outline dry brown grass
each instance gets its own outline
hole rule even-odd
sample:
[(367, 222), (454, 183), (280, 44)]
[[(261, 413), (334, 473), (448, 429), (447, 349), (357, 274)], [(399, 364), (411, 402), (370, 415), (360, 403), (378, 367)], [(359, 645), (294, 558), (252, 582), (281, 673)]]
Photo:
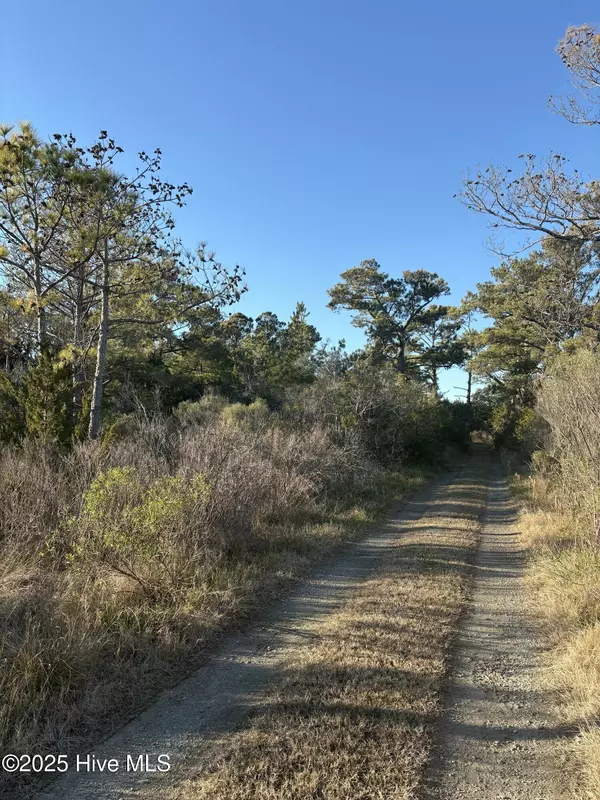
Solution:
[(600, 551), (591, 539), (582, 535), (581, 524), (565, 514), (546, 511), (530, 511), (522, 513), (521, 524), (525, 543), (530, 548), (531, 558), (526, 578), (532, 600), (532, 608), (539, 618), (551, 646), (545, 667), (540, 675), (542, 686), (553, 693), (558, 714), (566, 721), (580, 728), (581, 734), (573, 739), (574, 763), (579, 765), (579, 775), (573, 779), (581, 782), (583, 795), (594, 800), (600, 800), (600, 735), (598, 727), (600, 720)]
[(597, 727), (590, 727), (583, 732), (580, 736), (577, 743), (576, 752), (586, 792), (586, 797), (592, 800), (597, 800), (600, 796), (600, 729)]
[(578, 632), (582, 626), (595, 624), (600, 618), (600, 554), (596, 549), (580, 547), (570, 547), (558, 552), (551, 552), (541, 555), (534, 561), (527, 574), (527, 581), (535, 594), (536, 611), (542, 620), (547, 634), (553, 643), (559, 643)]
[(467, 596), (469, 570), (485, 496), (479, 465), (448, 489), (429, 507), (426, 515), (406, 529), (393, 554), (343, 607), (326, 621), (316, 641), (293, 655), (288, 667), (243, 728), (216, 741), (202, 764), (191, 765), (197, 777), (174, 786), (163, 795), (171, 800), (235, 800), (254, 798), (265, 800), (300, 800), (308, 797), (332, 800), (371, 800), (375, 798), (415, 798), (431, 748), (431, 730), (438, 711), (440, 691), (457, 622)]
[(582, 349), (574, 355), (558, 359), (551, 369), (549, 378), (542, 383), (538, 396), (538, 408), (550, 428), (545, 459), (552, 478), (552, 486), (562, 505), (576, 519), (584, 523), (592, 536), (600, 536), (600, 354)]
[[(189, 427), (182, 433), (161, 423), (141, 424), (133, 438), (98, 447), (80, 446), (69, 454), (30, 448), (5, 450), (0, 457), (0, 682), (0, 748), (5, 752), (76, 752), (101, 737), (198, 664), (214, 636), (254, 610), (332, 548), (357, 535), (363, 525), (380, 514), (392, 497), (411, 491), (424, 480), (424, 471), (405, 470), (394, 475), (379, 472), (357, 448), (335, 446), (322, 429), (314, 428), (300, 435), (273, 425), (257, 429), (213, 420), (213, 425)], [(152, 517), (153, 556), (145, 545), (130, 546), (131, 530), (115, 516), (103, 520), (127, 536), (125, 552), (117, 560), (114, 545), (107, 546), (103, 526), (85, 516), (84, 495), (97, 475), (119, 467), (135, 468), (138, 485), (124, 487), (133, 496), (173, 475), (186, 481), (201, 473), (210, 489), (209, 498), (190, 515), (186, 505), (177, 513), (179, 496), (170, 497), (163, 527), (154, 524), (164, 511)], [(133, 575), (143, 575), (143, 584), (122, 572), (123, 563)], [(15, 797), (17, 792), (10, 783), (4, 796)]]
[(560, 695), (563, 700), (561, 707), (562, 713), (569, 721), (582, 722), (590, 724), (600, 721), (600, 622), (583, 628), (567, 640), (556, 652), (548, 678), (550, 684)]
[(539, 553), (550, 553), (562, 550), (572, 544), (574, 540), (573, 520), (567, 516), (543, 510), (536, 510), (522, 515), (520, 522), (520, 532), (525, 546)]

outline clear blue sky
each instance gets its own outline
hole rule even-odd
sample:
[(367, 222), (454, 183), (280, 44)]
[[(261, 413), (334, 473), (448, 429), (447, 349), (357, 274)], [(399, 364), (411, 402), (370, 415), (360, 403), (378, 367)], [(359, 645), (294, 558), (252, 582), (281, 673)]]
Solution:
[[(189, 206), (179, 216), (181, 233), (189, 244), (205, 238), (225, 263), (240, 263), (247, 268), (249, 291), (240, 308), (253, 316), (267, 309), (288, 317), (298, 299), (305, 301), (322, 335), (358, 346), (362, 335), (350, 326), (349, 316), (326, 310), (327, 291), (344, 269), (375, 257), (389, 273), (419, 268), (440, 272), (451, 284), (454, 302), (486, 275), (497, 259), (486, 247), (487, 233), (484, 220), (471, 214), (454, 199), (463, 169), (488, 160), (511, 163), (520, 152), (564, 151), (586, 172), (597, 168), (597, 138), (593, 131), (573, 127), (547, 110), (547, 95), (565, 90), (565, 72), (553, 48), (569, 24), (600, 23), (598, 3), (560, 0), (435, 2), (327, 0), (195, 0), (107, 0), (103, 3), (32, 0), (4, 4), (1, 29), (0, 120), (29, 119), (43, 135), (70, 130), (84, 143), (105, 128), (125, 148), (128, 167), (138, 150), (162, 147), (166, 177), (195, 187)], [(455, 373), (444, 380), (446, 389), (462, 378)]]

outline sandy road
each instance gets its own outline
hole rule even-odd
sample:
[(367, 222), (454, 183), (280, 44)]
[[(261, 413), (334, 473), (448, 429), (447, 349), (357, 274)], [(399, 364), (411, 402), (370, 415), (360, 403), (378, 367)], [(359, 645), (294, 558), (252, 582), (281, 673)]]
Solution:
[(524, 556), (519, 541), (516, 511), (500, 467), (496, 464), (489, 492), (487, 508), (475, 565), (475, 581), (471, 607), (462, 621), (444, 704), (445, 708), (438, 731), (437, 752), (429, 769), (427, 800), (561, 800), (570, 796), (564, 778), (566, 732), (551, 717), (548, 698), (537, 689), (535, 675), (543, 651), (533, 620), (528, 616), (522, 583)]

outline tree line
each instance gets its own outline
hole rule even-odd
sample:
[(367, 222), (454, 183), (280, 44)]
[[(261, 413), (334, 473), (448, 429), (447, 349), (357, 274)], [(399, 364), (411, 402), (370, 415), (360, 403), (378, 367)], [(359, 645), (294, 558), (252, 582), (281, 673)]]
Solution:
[(461, 332), (466, 317), (462, 310), (436, 302), (449, 293), (448, 283), (436, 273), (414, 269), (394, 278), (371, 259), (342, 273), (340, 282), (329, 290), (330, 309), (352, 311), (353, 324), (366, 332), (366, 347), (350, 354), (342, 341), (335, 345), (323, 342), (301, 301), (286, 322), (268, 310), (254, 318), (227, 310), (247, 291), (242, 267), (226, 268), (204, 242), (190, 250), (177, 235), (174, 212), (186, 202), (193, 191), (187, 183), (175, 185), (162, 178), (160, 150), (138, 153), (138, 164), (132, 176), (118, 171), (123, 150), (104, 130), (90, 147), (80, 147), (72, 133), (56, 134), (44, 142), (29, 123), (0, 129), (0, 375), (1, 438), (6, 441), (26, 436), (52, 441), (99, 437), (101, 421), (137, 411), (147, 414), (171, 412), (180, 402), (197, 400), (211, 390), (235, 402), (249, 403), (260, 397), (277, 409), (289, 387), (311, 384), (319, 375), (344, 374), (353, 369), (390, 367), (396, 374), (438, 390), (440, 369), (468, 361), (468, 342)]

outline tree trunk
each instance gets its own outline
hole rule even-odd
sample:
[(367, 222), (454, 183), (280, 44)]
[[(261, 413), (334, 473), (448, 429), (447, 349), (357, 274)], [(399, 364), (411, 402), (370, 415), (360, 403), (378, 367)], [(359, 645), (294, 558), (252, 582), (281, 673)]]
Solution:
[(107, 345), (109, 326), (109, 263), (108, 244), (105, 244), (102, 272), (101, 311), (100, 327), (96, 357), (96, 364), (93, 382), (88, 435), (91, 440), (97, 439), (100, 431), (100, 419), (106, 363)]
[(466, 399), (467, 405), (471, 405), (472, 383), (472, 373), (469, 369), (468, 374), (467, 396)]

